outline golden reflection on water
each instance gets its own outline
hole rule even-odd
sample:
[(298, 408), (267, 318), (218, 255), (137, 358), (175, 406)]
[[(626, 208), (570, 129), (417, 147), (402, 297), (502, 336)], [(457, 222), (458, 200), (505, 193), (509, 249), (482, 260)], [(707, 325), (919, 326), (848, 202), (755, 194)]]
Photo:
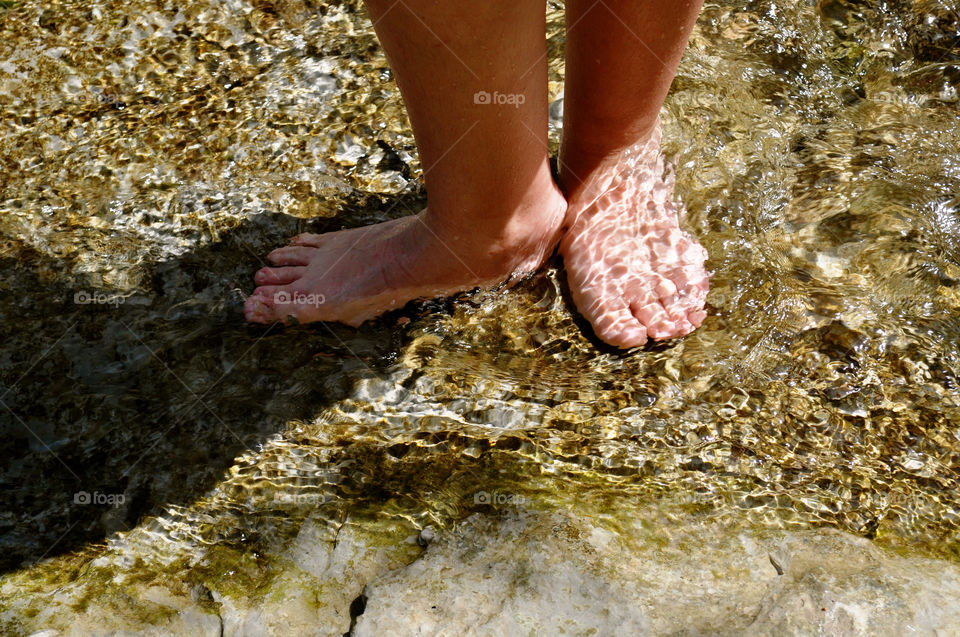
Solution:
[[(264, 333), (239, 323), (239, 304), (261, 254), (295, 229), (353, 225), (402, 214), (423, 201), (415, 146), (386, 62), (358, 4), (287, 1), (170, 4), (135, 2), (6, 3), (0, 13), (0, 160), (3, 164), (0, 230), (4, 275), (2, 380), (10, 411), (39, 432), (40, 446), (19, 429), (9, 453), (25, 458), (5, 478), (20, 485), (3, 523), (17, 559), (35, 560), (79, 516), (78, 537), (92, 539), (145, 522), (123, 541), (145, 555), (199, 556), (207, 546), (269, 555), (309, 517), (336, 525), (349, 516), (396, 519), (412, 528), (446, 524), (487, 505), (477, 492), (500, 492), (538, 502), (561, 502), (573, 492), (591, 511), (627, 501), (644, 517), (650, 507), (689, 519), (782, 527), (829, 525), (869, 537), (955, 554), (960, 530), (960, 346), (960, 131), (955, 3), (742, 2), (707, 3), (664, 112), (666, 146), (692, 229), (711, 254), (710, 316), (699, 331), (679, 341), (623, 355), (597, 346), (574, 322), (559, 273), (552, 269), (513, 289), (420, 306), (357, 331), (322, 326)], [(46, 448), (64, 455), (81, 486), (64, 477), (60, 489), (94, 488), (97, 475), (138, 503), (111, 522), (79, 510), (62, 514), (66, 496), (29, 478), (63, 470)], [(550, 3), (551, 94), (562, 87), (562, 13)], [(80, 306), (41, 295), (71, 297), (78, 288), (125, 295), (121, 308)], [(204, 423), (203, 454), (185, 455), (194, 433), (169, 440), (156, 432), (192, 419)], [(204, 476), (207, 455), (232, 439), (226, 478)]]

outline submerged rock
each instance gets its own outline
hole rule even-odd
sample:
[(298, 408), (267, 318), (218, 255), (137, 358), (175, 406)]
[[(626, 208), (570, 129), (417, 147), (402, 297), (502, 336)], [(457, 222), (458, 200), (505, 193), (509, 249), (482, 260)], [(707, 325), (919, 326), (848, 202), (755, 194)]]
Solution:
[(618, 535), (569, 513), (520, 511), (495, 520), (477, 514), (433, 545), (419, 561), (377, 579), (366, 587), (367, 606), (352, 635), (508, 635), (531, 634), (570, 635), (654, 634), (766, 635), (871, 635), (950, 634), (960, 622), (960, 568), (937, 560), (893, 555), (859, 538), (837, 532), (743, 532), (732, 536), (714, 535), (710, 530), (680, 531), (664, 545), (639, 540), (637, 530)]
[[(398, 527), (344, 524), (333, 542), (309, 521), (283, 553), (270, 561), (277, 573), (262, 590), (191, 591), (187, 596), (154, 584), (129, 584), (87, 600), (77, 595), (83, 584), (48, 591), (44, 612), (17, 621), (22, 633), (50, 637), (72, 635), (314, 635), (318, 636), (447, 635), (548, 635), (677, 634), (744, 635), (949, 635), (960, 622), (960, 568), (951, 563), (915, 555), (896, 554), (855, 536), (835, 531), (780, 531), (726, 528), (718, 524), (653, 527), (624, 515), (601, 522), (576, 512), (515, 507), (491, 513), (477, 513), (436, 535), (424, 550)], [(8, 629), (13, 625), (9, 611), (2, 617)]]

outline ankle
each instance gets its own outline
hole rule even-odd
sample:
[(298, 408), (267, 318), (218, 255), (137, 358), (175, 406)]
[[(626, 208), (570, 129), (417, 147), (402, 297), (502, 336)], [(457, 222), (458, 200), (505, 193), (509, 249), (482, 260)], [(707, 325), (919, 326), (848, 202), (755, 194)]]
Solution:
[(552, 251), (559, 239), (561, 229), (566, 213), (566, 200), (551, 179), (548, 190), (540, 194), (531, 201), (523, 201), (512, 206), (494, 209), (489, 206), (468, 215), (450, 215), (440, 211), (431, 204), (421, 214), (426, 237), (454, 252), (479, 275), (501, 276), (522, 267), (533, 257), (539, 258)]
[(617, 135), (581, 134), (563, 138), (558, 160), (559, 168), (559, 186), (569, 202), (576, 199), (590, 182), (594, 181), (597, 175), (607, 173), (639, 145), (649, 143), (652, 138), (659, 147), (660, 139), (660, 120), (656, 119), (644, 128), (621, 133)]
[(502, 245), (505, 251), (518, 247), (531, 238), (543, 233), (560, 211), (560, 217), (567, 203), (547, 167), (528, 188), (514, 196), (503, 197), (494, 185), (490, 187), (486, 196), (444, 198), (428, 196), (428, 207), (422, 214), (423, 222), (440, 238), (450, 241), (469, 241), (476, 244), (491, 245)]

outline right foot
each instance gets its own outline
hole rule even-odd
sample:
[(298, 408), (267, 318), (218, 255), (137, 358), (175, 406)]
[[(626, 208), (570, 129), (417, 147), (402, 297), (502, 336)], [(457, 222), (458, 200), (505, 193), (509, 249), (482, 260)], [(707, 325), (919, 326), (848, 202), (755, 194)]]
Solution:
[(306, 234), (293, 238), (290, 245), (271, 252), (268, 257), (276, 267), (264, 267), (254, 276), (258, 286), (245, 303), (246, 320), (258, 323), (336, 321), (355, 326), (415, 299), (430, 299), (480, 287), (492, 286), (519, 274), (533, 272), (552, 254), (559, 240), (566, 207), (564, 198), (551, 181), (515, 213), (502, 229), (484, 228), (485, 218), (477, 217), (475, 226), (463, 231), (446, 230), (429, 211), (369, 226), (324, 234)]
[(709, 285), (704, 263), (708, 255), (697, 240), (679, 227), (678, 208), (673, 199), (673, 178), (663, 176), (663, 162), (660, 152), (661, 129), (659, 123), (648, 137), (603, 163), (568, 195), (568, 230), (559, 244), (575, 306), (589, 321), (600, 339), (616, 347), (629, 348), (643, 345), (648, 339), (661, 340), (682, 336), (699, 327), (707, 314), (703, 309)]

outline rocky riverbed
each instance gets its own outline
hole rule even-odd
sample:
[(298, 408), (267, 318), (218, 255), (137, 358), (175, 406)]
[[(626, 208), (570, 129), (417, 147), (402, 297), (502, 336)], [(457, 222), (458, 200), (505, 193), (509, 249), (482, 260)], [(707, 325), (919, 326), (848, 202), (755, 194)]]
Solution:
[[(240, 309), (264, 254), (294, 233), (356, 226), (415, 212), (425, 201), (416, 149), (391, 73), (361, 6), (355, 2), (204, 0), (184, 6), (153, 0), (42, 3), (0, 0), (0, 499), (0, 633), (16, 635), (117, 634), (337, 635), (480, 634), (953, 634), (960, 609), (957, 557), (960, 535), (960, 144), (956, 2), (732, 1), (706, 5), (665, 109), (665, 152), (674, 164), (688, 228), (703, 238), (714, 274), (705, 326), (683, 340), (622, 354), (597, 344), (572, 311), (559, 262), (513, 288), (412, 305), (357, 329), (328, 324), (285, 328), (245, 325)], [(552, 145), (557, 145), (562, 109), (563, 6), (548, 4)]]

